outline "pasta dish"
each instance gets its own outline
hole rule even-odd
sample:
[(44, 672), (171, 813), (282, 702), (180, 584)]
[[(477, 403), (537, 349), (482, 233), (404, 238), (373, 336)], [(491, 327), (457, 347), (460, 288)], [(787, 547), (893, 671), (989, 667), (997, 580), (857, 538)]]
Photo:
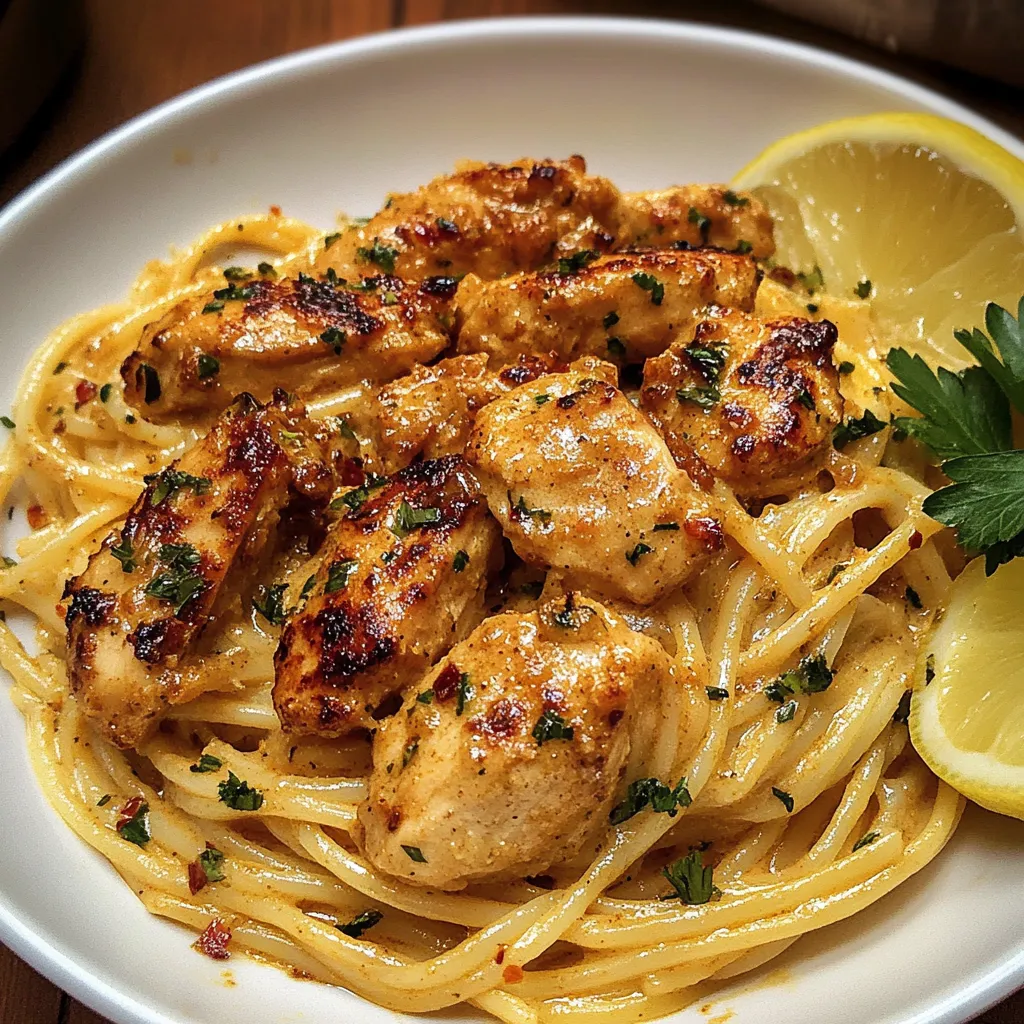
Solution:
[[(220, 960), (242, 951), (398, 1011), (428, 1012), (466, 1002), (506, 1022), (654, 1020), (690, 1003), (698, 986), (755, 970), (809, 932), (857, 913), (937, 856), (957, 825), (964, 799), (929, 770), (908, 741), (908, 700), (923, 637), (963, 561), (945, 530), (922, 510), (933, 471), (889, 424), (900, 410), (875, 347), (868, 295), (829, 296), (817, 269), (776, 264), (771, 214), (756, 196), (714, 185), (625, 194), (575, 158), (463, 165), (328, 235), (272, 211), (218, 225), (186, 251), (146, 266), (126, 301), (75, 317), (46, 340), (24, 372), (0, 469), (7, 504), (24, 499), (31, 531), (0, 575), (0, 663), (12, 674), (39, 783), (63, 820), (112, 864), (151, 912), (187, 925), (200, 952)], [(31, 618), (37, 643), (24, 646), (11, 627), (20, 612)]]

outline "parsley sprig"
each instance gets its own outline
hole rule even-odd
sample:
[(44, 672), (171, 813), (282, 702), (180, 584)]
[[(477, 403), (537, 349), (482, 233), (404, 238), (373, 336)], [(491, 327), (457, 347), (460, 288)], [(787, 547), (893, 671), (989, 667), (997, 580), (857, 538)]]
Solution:
[(887, 365), (897, 379), (892, 385), (894, 393), (919, 412), (921, 417), (899, 417), (894, 426), (919, 440), (941, 457), (943, 473), (953, 482), (925, 499), (923, 510), (938, 522), (956, 529), (961, 547), (986, 556), (986, 575), (991, 575), (999, 565), (1024, 554), (1024, 450), (1012, 449), (1011, 405), (1024, 414), (1024, 296), (1019, 302), (1016, 317), (996, 303), (988, 303), (985, 314), (986, 333), (979, 329), (954, 331), (955, 337), (980, 363), (956, 374), (941, 367), (934, 373), (922, 359), (897, 348), (888, 353)]

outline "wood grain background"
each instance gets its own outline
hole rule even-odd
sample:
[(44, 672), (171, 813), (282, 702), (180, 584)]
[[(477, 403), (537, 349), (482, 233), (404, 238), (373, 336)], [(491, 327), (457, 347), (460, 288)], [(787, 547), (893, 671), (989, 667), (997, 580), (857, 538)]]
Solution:
[[(872, 49), (741, 0), (495, 0), (169, 0), (82, 0), (87, 34), (80, 55), (51, 99), (8, 152), (0, 156), (0, 205), (8, 200), (46, 171), (106, 131), (138, 113), (193, 86), (252, 63), (317, 44), (396, 27), (458, 18), (535, 14), (615, 14), (687, 19), (751, 28), (824, 46), (907, 75), (971, 106), (1019, 134), (1024, 134), (1024, 93), (979, 78)], [(0, 1024), (106, 1024), (105, 1020), (56, 988), (0, 945)], [(985, 1024), (1024, 1024), (1024, 992), (978, 1018)]]

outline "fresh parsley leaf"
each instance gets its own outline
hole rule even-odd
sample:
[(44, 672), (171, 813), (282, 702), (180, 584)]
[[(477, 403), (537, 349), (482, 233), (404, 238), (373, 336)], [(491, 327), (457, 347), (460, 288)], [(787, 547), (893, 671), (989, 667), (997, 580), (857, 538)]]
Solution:
[(151, 506), (155, 507), (181, 490), (190, 489), (197, 495), (205, 495), (210, 489), (213, 483), (209, 478), (199, 477), (174, 469), (168, 469), (158, 474), (151, 474), (144, 477), (144, 481), (148, 484), (156, 482), (150, 500)]
[(828, 666), (824, 653), (803, 658), (797, 668), (789, 670), (763, 689), (769, 700), (782, 703), (790, 696), (797, 693), (808, 694), (823, 692), (831, 685), (833, 674)]
[(226, 280), (230, 281), (243, 281), (253, 276), (252, 271), (239, 266), (231, 266), (223, 269), (223, 275)]
[(407, 767), (414, 757), (418, 750), (419, 743), (418, 740), (414, 740), (406, 745), (403, 751), (402, 764), (403, 768)]
[(224, 301), (215, 299), (208, 302), (202, 307), (202, 314), (219, 313), (224, 309)]
[(872, 844), (879, 838), (881, 833), (878, 831), (870, 831), (856, 841), (852, 848), (851, 852), (855, 852), (864, 847)]
[(597, 259), (600, 255), (597, 251), (589, 249), (584, 249), (574, 252), (569, 258), (560, 258), (557, 263), (557, 272), (561, 274), (574, 274), (580, 270), (589, 263)]
[(822, 272), (819, 266), (816, 264), (811, 272), (797, 272), (796, 277), (810, 294), (814, 294), (817, 291), (824, 289), (824, 282)]
[(721, 394), (718, 388), (714, 386), (690, 386), (677, 389), (676, 394), (677, 400), (681, 402), (692, 402), (705, 409), (710, 409), (721, 400)]
[(427, 860), (419, 847), (402, 844), (402, 849), (410, 859), (416, 863), (427, 863)]
[(543, 712), (534, 727), (531, 734), (539, 746), (548, 741), (559, 740), (573, 740), (574, 730), (572, 726), (566, 724), (565, 720), (553, 710), (549, 709)]
[(214, 847), (207, 847), (197, 858), (198, 864), (206, 877), (206, 881), (211, 884), (221, 881), (226, 877), (223, 867), (225, 856), (222, 852)]
[(793, 797), (787, 792), (772, 786), (772, 794), (782, 803), (785, 808), (787, 813), (792, 813), (795, 804)]
[(151, 838), (149, 819), (149, 804), (144, 801), (135, 802), (139, 799), (134, 797), (125, 807), (122, 819), (117, 826), (117, 830), (121, 837), (127, 841), (144, 848)]
[(677, 897), (684, 903), (691, 905), (701, 905), (709, 902), (718, 891), (713, 884), (713, 867), (704, 866), (701, 851), (696, 849), (662, 869), (662, 874), (671, 884)]
[(221, 782), (218, 787), (219, 799), (233, 809), (241, 811), (256, 811), (263, 805), (264, 797), (262, 793), (237, 777), (233, 772), (229, 771), (227, 780)]
[(110, 794), (104, 794), (97, 802), (96, 807), (102, 807), (109, 803), (112, 798)]
[(550, 401), (551, 397), (548, 393), (542, 393), (541, 394), (534, 396), (534, 401), (537, 406), (542, 406)]
[(778, 708), (775, 714), (775, 718), (776, 722), (781, 724), (790, 722), (794, 719), (798, 706), (796, 701), (790, 700)]
[(371, 491), (381, 488), (388, 482), (387, 478), (369, 473), (366, 477), (362, 485), (347, 492), (339, 498), (331, 502), (330, 507), (335, 510), (340, 510), (342, 506), (346, 506), (351, 512), (357, 511), (369, 497)]
[(639, 541), (631, 551), (625, 553), (626, 560), (635, 568), (642, 556), (653, 551), (653, 548), (645, 543)]
[(111, 546), (110, 550), (110, 554), (120, 562), (124, 573), (131, 574), (136, 569), (138, 564), (134, 558), (134, 553), (131, 544), (123, 533), (120, 542), (116, 545)]
[(752, 252), (753, 246), (749, 241), (740, 239), (737, 243), (735, 250), (736, 254), (748, 254)]
[(397, 249), (389, 247), (381, 243), (376, 237), (371, 247), (360, 247), (356, 249), (357, 256), (367, 262), (374, 263), (388, 274), (393, 274), (395, 269), (395, 261), (399, 253)]
[(462, 573), (470, 561), (470, 557), (466, 551), (459, 549), (456, 553), (453, 559), (453, 571), (456, 573)]
[(277, 277), (276, 269), (268, 262), (260, 262), (257, 266), (257, 270), (260, 276), (273, 279)]
[(342, 232), (334, 232), (324, 236), (324, 249), (326, 250), (330, 249), (332, 245), (340, 239)]
[(456, 692), (456, 717), (461, 716), (464, 712), (466, 705), (474, 698), (475, 694), (470, 682), (470, 677), (468, 673), (464, 672), (460, 674)]
[(702, 241), (706, 244), (711, 225), (711, 219), (694, 207), (690, 207), (688, 211), (688, 222), (697, 226), (701, 236)]
[(845, 361), (840, 362), (837, 369), (840, 375), (845, 375), (851, 374), (855, 369), (855, 365), (853, 362), (844, 360)]
[[(590, 605), (576, 605), (575, 593), (571, 592), (566, 596), (563, 608), (551, 615), (552, 623), (560, 628), (574, 630), (578, 629), (597, 614)], [(536, 596), (539, 596), (539, 590)]]
[(205, 353), (201, 353), (198, 357), (197, 364), (198, 376), (200, 380), (205, 380), (219, 373), (220, 369), (220, 363), (218, 359)]
[(997, 383), (987, 371), (979, 367), (969, 367), (959, 374), (940, 367), (935, 374), (922, 358), (898, 348), (887, 353), (887, 366), (898, 379), (891, 387), (896, 395), (921, 413), (921, 417), (897, 417), (893, 425), (920, 441), (944, 459), (1006, 451), (1012, 447), (1009, 402)]
[(332, 326), (323, 331), (319, 336), (320, 340), (333, 349), (336, 355), (340, 354), (347, 340), (347, 333), (336, 327)]
[(159, 560), (169, 567), (151, 580), (144, 590), (146, 595), (170, 602), (174, 607), (174, 614), (178, 615), (186, 605), (206, 589), (208, 583), (203, 576), (193, 570), (202, 561), (199, 553), (191, 544), (163, 544), (159, 551)]
[(350, 938), (360, 938), (365, 931), (379, 923), (384, 915), (379, 910), (370, 909), (359, 914), (348, 923), (336, 925), (337, 929)]
[(631, 280), (639, 287), (644, 290), (650, 292), (652, 305), (661, 306), (665, 290), (664, 284), (651, 274), (643, 272), (637, 272), (631, 275)]
[(198, 762), (190, 766), (190, 772), (195, 773), (209, 773), (221, 770), (223, 763), (220, 758), (204, 753), (199, 756)]
[[(958, 330), (953, 333), (956, 340), (967, 349), (998, 384), (1012, 404), (1020, 411), (1024, 413), (1024, 296), (1018, 303), (1017, 318), (996, 303), (986, 305), (985, 322), (989, 337), (977, 327), (972, 331)], [(993, 348), (993, 342), (1001, 358), (997, 357)]]
[(725, 364), (727, 346), (723, 344), (707, 346), (696, 343), (692, 343), (685, 348), (686, 354), (696, 366), (708, 384), (714, 386), (718, 384), (721, 371)]
[(675, 787), (671, 789), (657, 778), (642, 778), (630, 783), (625, 798), (610, 811), (609, 820), (611, 824), (618, 825), (628, 820), (648, 806), (657, 812), (666, 813), (673, 818), (678, 812), (677, 807), (688, 807), (692, 801), (686, 786), (685, 778), (679, 780)]
[(885, 428), (887, 424), (876, 416), (869, 408), (860, 418), (850, 418), (836, 426), (833, 431), (833, 447), (840, 450), (852, 442), (871, 435)]
[(414, 509), (407, 501), (403, 500), (393, 515), (389, 528), (393, 534), (400, 538), (404, 538), (415, 529), (440, 522), (441, 518), (440, 508), (432, 508)]
[(359, 564), (357, 560), (339, 560), (331, 563), (328, 569), (328, 578), (324, 588), (324, 594), (330, 594), (346, 588), (350, 577), (357, 568)]
[(279, 583), (268, 587), (261, 587), (258, 597), (253, 598), (252, 606), (270, 625), (279, 626), (283, 624), (285, 616), (284, 595), (287, 590), (287, 584)]
[(432, 689), (428, 689), (419, 693), (416, 697), (416, 702), (429, 705), (433, 702), (434, 694)]
[(749, 204), (749, 198), (738, 194), (729, 188), (723, 194), (723, 199), (729, 206), (745, 206)]

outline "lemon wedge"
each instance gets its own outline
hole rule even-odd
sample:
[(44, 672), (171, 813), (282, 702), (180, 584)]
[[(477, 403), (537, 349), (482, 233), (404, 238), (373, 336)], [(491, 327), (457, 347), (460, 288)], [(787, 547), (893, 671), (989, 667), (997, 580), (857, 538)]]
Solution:
[(1024, 819), (1024, 630), (1021, 626), (1020, 610), (1024, 605), (1024, 560), (1017, 559), (1000, 567), (992, 577), (985, 577), (983, 557), (972, 561), (953, 583), (949, 606), (922, 646), (909, 719), (911, 741), (924, 760), (938, 776), (976, 803), (1000, 813)]
[(953, 329), (983, 324), (985, 303), (993, 301), (1014, 309), (1024, 286), (1024, 162), (969, 127), (934, 115), (886, 113), (829, 122), (775, 142), (737, 175), (734, 186), (752, 191), (768, 204), (776, 220), (777, 262), (805, 274), (820, 267), (823, 290), (836, 298), (870, 300), (880, 355), (896, 344), (917, 352), (933, 364), (959, 369), (971, 362), (969, 354), (954, 341)]

